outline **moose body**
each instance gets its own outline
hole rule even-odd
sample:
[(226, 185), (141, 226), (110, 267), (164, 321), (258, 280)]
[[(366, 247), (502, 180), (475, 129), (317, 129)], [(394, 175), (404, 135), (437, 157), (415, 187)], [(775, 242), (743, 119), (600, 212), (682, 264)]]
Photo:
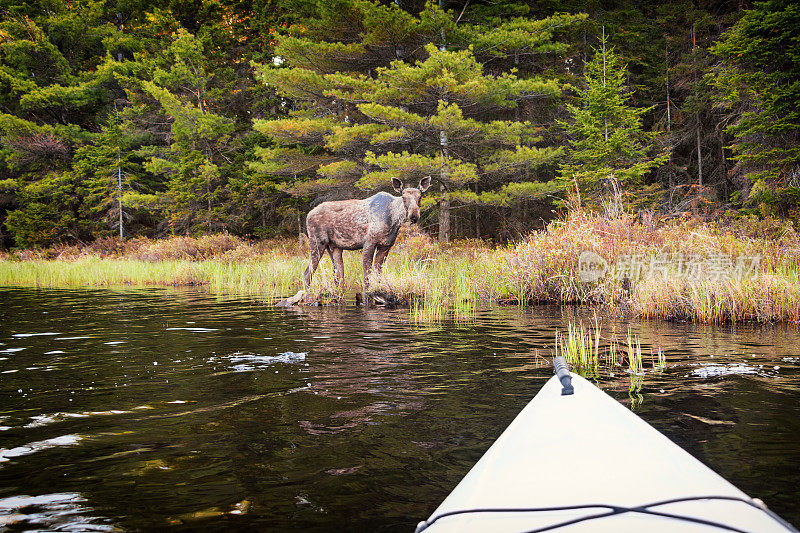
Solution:
[(422, 192), (426, 191), (430, 185), (430, 177), (426, 177), (420, 183), (419, 188), (406, 188), (398, 178), (392, 178), (393, 188), (402, 195), (398, 197), (385, 192), (381, 192), (363, 200), (350, 200), (325, 202), (312, 209), (307, 216), (307, 230), (310, 243), (310, 253), (308, 265), (304, 275), (304, 285), (306, 289), (311, 285), (312, 277), (324, 252), (327, 251), (331, 258), (337, 283), (343, 281), (344, 271), (342, 251), (363, 249), (362, 261), (366, 288), (373, 264), (379, 277), (383, 264), (389, 251), (396, 239), (400, 227), (406, 220), (415, 223), (419, 220), (419, 200)]

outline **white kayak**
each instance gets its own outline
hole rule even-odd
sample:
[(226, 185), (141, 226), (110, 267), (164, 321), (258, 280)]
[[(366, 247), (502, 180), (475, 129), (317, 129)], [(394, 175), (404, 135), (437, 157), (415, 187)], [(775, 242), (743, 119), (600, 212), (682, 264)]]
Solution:
[(562, 395), (562, 383), (556, 375), (550, 379), (429, 518), (418, 525), (416, 533), (483, 532), (490, 533), (548, 531), (568, 533), (581, 532), (627, 532), (664, 533), (733, 531), (738, 532), (797, 532), (790, 525), (697, 460), (590, 382), (563, 369), (560, 374), (566, 386), (570, 375), (574, 394)]

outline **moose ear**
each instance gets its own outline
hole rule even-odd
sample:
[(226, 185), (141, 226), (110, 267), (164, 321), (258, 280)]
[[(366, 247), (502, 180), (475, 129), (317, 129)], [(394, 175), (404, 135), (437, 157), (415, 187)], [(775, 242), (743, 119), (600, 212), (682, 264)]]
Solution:
[(402, 181), (396, 177), (392, 177), (391, 180), (393, 188), (396, 192), (401, 193), (402, 193), (403, 187)]
[(431, 176), (427, 176), (421, 180), (418, 188), (419, 188), (420, 192), (425, 192), (430, 187), (431, 181)]

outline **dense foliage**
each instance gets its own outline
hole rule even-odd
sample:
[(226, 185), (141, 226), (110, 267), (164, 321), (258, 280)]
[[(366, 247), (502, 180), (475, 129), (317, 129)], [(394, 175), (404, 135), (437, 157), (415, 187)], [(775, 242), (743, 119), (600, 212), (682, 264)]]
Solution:
[[(518, 18), (497, 24), (456, 26), (446, 12), (430, 2), (418, 16), (365, 1), (356, 1), (324, 14), (321, 26), (311, 36), (306, 26), (294, 26), (278, 38), (277, 50), (282, 66), (267, 65), (259, 71), (264, 82), (294, 103), (286, 119), (256, 121), (255, 129), (277, 140), (280, 146), (259, 151), (261, 161), (251, 167), (264, 173), (282, 173), (292, 178), (287, 190), (298, 196), (317, 195), (327, 198), (353, 195), (353, 187), (368, 190), (384, 189), (394, 175), (411, 184), (430, 174), (439, 187), (424, 200), (437, 206), (439, 240), (449, 240), (451, 206), (514, 207), (546, 190), (535, 171), (549, 163), (551, 176), (555, 161), (564, 150), (553, 146), (536, 146), (543, 142), (542, 107), (556, 108), (553, 102), (562, 95), (559, 80), (536, 73), (544, 70), (533, 63), (548, 58), (562, 59), (569, 47), (553, 42), (553, 34), (582, 22), (583, 16), (560, 15), (541, 20)], [(341, 41), (324, 40), (333, 33), (360, 35), (361, 42), (344, 48)], [(525, 67), (510, 71), (492, 62), (514, 62)], [(480, 212), (474, 209), (476, 232), (480, 232)]]
[(800, 86), (800, 5), (787, 1), (771, 1), (757, 4), (711, 49), (723, 59), (720, 67), (709, 76), (717, 89), (716, 98), (727, 114), (726, 129), (733, 137), (734, 156), (744, 177), (752, 186), (748, 192), (749, 203), (758, 205), (763, 212), (776, 208), (795, 218), (800, 214)]
[(261, 237), (303, 231), (302, 216), (315, 203), (330, 198), (367, 195), (389, 187), (388, 177), (395, 174), (410, 183), (430, 174), (437, 185), (428, 196), (423, 225), (444, 240), (452, 236), (511, 238), (532, 229), (561, 205), (567, 190), (578, 185), (584, 201), (604, 203), (612, 180), (616, 197), (668, 213), (699, 209), (800, 217), (800, 71), (800, 10), (793, 2), (588, 2), (460, 1), (278, 0), (78, 0), (0, 0), (0, 246), (30, 247), (118, 234), (153, 236), (223, 232)]

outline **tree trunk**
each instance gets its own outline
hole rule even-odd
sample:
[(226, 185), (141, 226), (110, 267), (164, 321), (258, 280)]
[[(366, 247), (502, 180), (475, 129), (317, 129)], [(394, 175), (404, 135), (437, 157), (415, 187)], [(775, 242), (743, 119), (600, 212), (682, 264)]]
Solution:
[[(603, 29), (603, 48), (602, 52), (603, 56), (603, 88), (606, 89), (606, 50), (605, 43), (604, 26)], [(604, 140), (607, 144), (608, 140), (608, 128), (607, 111), (604, 111)]]
[(303, 241), (304, 233), (303, 235), (302, 218), (300, 211), (298, 210), (297, 214), (298, 232), (298, 240), (301, 245), (302, 245)]
[(671, 207), (672, 202), (673, 178), (673, 173), (672, 166), (673, 158), (671, 142), (671, 104), (669, 78), (669, 57), (668, 48), (665, 42), (665, 59), (666, 91), (667, 125), (668, 159), (668, 189), (669, 193), (668, 198), (668, 203)]
[(728, 198), (728, 179), (727, 160), (725, 152), (725, 144), (724, 133), (720, 128), (719, 133), (719, 141), (721, 149), (721, 173), (723, 177), (724, 192), (724, 198)]
[[(116, 14), (118, 22), (117, 28), (120, 33), (122, 33), (124, 28), (124, 26), (122, 22), (122, 15), (119, 11)], [(118, 50), (117, 53), (117, 60), (118, 62), (122, 62), (124, 57), (123, 56), (122, 50)]]
[(695, 91), (696, 106), (698, 106), (695, 113), (696, 125), (696, 139), (697, 147), (698, 169), (698, 184), (702, 189), (703, 185), (703, 171), (702, 164), (701, 141), (701, 125), (699, 109), (699, 96), (698, 91), (699, 85), (697, 59), (698, 48), (696, 42), (696, 26), (694, 23), (692, 29), (693, 51), (694, 74), (695, 80)]
[(438, 242), (449, 242), (450, 236), (450, 203), (445, 186), (441, 184), (440, 188), (442, 195), (439, 206), (439, 229)]
[(119, 235), (120, 239), (124, 239), (123, 226), (123, 212), (122, 189), (121, 166), (120, 160), (118, 158), (118, 205), (119, 213), (118, 211), (119, 223)]
[(528, 215), (528, 200), (526, 197), (523, 201), (522, 222), (520, 231), (524, 234), (526, 231), (526, 226)]
[[(440, 47), (439, 47), (442, 52), (446, 51), (446, 37), (444, 28), (442, 28), (441, 33), (441, 42)], [(446, 0), (438, 0), (438, 5), (444, 12), (446, 4)]]
[[(668, 135), (671, 134), (671, 103), (670, 96), (669, 73), (669, 60), (668, 49), (665, 45), (665, 62), (666, 66), (665, 70), (666, 76), (666, 90), (667, 124), (667, 131)], [(669, 156), (671, 163), (672, 156), (671, 149)]]
[[(475, 235), (476, 239), (480, 239), (480, 209), (478, 204), (476, 202), (475, 209)], [(478, 186), (477, 181), (474, 185), (474, 191), (477, 196), (478, 190)]]
[(698, 183), (700, 187), (703, 187), (703, 168), (701, 146), (700, 118), (698, 113), (696, 117), (697, 123), (696, 136), (697, 146), (698, 168)]
[(442, 159), (440, 170), (440, 184), (441, 198), (439, 206), (439, 233), (438, 238), (439, 242), (449, 242), (450, 236), (450, 203), (447, 191), (446, 184), (448, 177), (448, 171), (446, 159), (448, 154), (448, 139), (445, 131), (440, 131), (440, 151)]

